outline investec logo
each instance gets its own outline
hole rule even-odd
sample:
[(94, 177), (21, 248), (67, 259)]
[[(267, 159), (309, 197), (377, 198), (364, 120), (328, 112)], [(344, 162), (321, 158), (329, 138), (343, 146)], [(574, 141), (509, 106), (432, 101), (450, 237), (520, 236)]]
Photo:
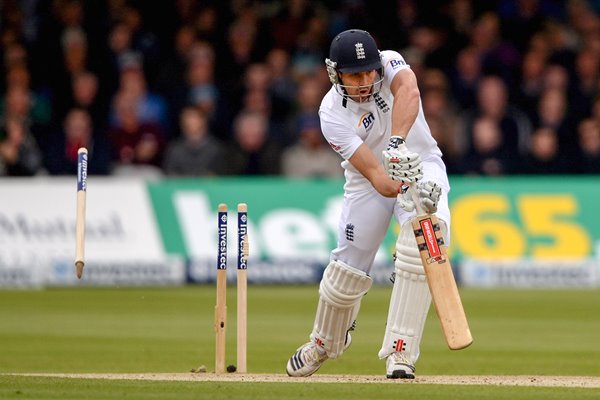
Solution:
[(88, 159), (88, 155), (85, 153), (79, 153), (81, 168), (78, 168), (78, 181), (77, 179), (78, 185), (78, 190), (81, 190), (86, 191), (87, 181), (87, 173)]
[(222, 213), (221, 217), (221, 222), (219, 225), (219, 242), (218, 246), (219, 252), (218, 265), (218, 269), (225, 269), (227, 262), (227, 213)]
[[(240, 214), (238, 222), (238, 249), (242, 249), (244, 245), (244, 240), (246, 239), (247, 231), (247, 214)], [(238, 269), (246, 269), (247, 267), (246, 263), (246, 259), (241, 251), (240, 251), (238, 255), (239, 262), (238, 265)]]
[(375, 121), (375, 117), (373, 113), (369, 112), (364, 114), (360, 118), (358, 126), (360, 127), (362, 125), (368, 133), (373, 126)]

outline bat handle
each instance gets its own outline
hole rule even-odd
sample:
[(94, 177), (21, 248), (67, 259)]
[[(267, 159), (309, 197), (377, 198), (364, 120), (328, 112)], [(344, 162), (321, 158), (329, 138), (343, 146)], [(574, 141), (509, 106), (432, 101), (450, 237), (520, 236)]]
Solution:
[[(397, 149), (401, 154), (405, 154), (410, 153), (405, 143), (405, 139), (399, 136), (391, 136), (390, 141), (388, 145), (388, 150), (393, 149)], [(408, 184), (408, 192), (415, 205), (417, 213), (419, 216), (427, 214), (421, 205), (419, 200), (418, 195), (415, 189), (416, 184), (413, 182)], [(398, 194), (398, 198), (403, 195)]]

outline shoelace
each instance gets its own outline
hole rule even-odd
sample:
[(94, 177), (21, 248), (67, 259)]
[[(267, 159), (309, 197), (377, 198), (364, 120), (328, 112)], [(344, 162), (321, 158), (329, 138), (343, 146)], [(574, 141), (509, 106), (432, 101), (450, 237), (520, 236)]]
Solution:
[(393, 360), (394, 364), (406, 364), (410, 366), (412, 366), (411, 362), (408, 359), (403, 353), (393, 353), (391, 356)]
[(321, 355), (318, 350), (315, 344), (309, 349), (305, 350), (303, 353), (303, 357), (307, 365), (310, 364), (321, 361), (327, 357), (326, 354)]

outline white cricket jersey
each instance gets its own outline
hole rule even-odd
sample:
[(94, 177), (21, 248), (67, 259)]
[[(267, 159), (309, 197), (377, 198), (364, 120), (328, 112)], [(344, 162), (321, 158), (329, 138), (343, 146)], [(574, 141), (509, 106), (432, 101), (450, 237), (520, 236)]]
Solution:
[[(387, 147), (391, 134), (393, 98), (390, 88), (391, 83), (397, 72), (403, 69), (410, 68), (398, 52), (388, 50), (381, 52), (384, 69), (384, 80), (380, 91), (371, 101), (364, 103), (358, 103), (350, 99), (346, 99), (339, 94), (333, 86), (323, 99), (321, 103), (319, 112), (322, 132), (332, 148), (344, 158), (342, 166), (345, 170), (346, 183), (344, 189), (348, 193), (364, 190), (372, 188), (371, 183), (350, 164), (348, 160), (362, 143), (366, 144), (378, 158)], [(406, 139), (407, 146), (411, 151), (419, 153), (423, 162), (425, 178), (427, 174), (427, 165), (431, 163), (442, 169), (435, 168), (430, 178), (443, 187), (449, 188), (441, 153), (435, 140), (432, 136), (425, 119), (421, 103), (419, 100), (419, 111), (416, 119)]]

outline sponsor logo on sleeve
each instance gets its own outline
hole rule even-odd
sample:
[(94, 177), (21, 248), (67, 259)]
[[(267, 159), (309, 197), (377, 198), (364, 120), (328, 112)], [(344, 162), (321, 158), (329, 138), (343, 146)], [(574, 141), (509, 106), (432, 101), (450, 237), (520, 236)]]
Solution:
[(397, 69), (401, 67), (406, 65), (406, 62), (402, 59), (394, 59), (390, 60), (390, 65), (392, 68), (393, 69)]
[(335, 151), (338, 152), (341, 150), (341, 146), (335, 144), (331, 142), (329, 142), (330, 147)]

